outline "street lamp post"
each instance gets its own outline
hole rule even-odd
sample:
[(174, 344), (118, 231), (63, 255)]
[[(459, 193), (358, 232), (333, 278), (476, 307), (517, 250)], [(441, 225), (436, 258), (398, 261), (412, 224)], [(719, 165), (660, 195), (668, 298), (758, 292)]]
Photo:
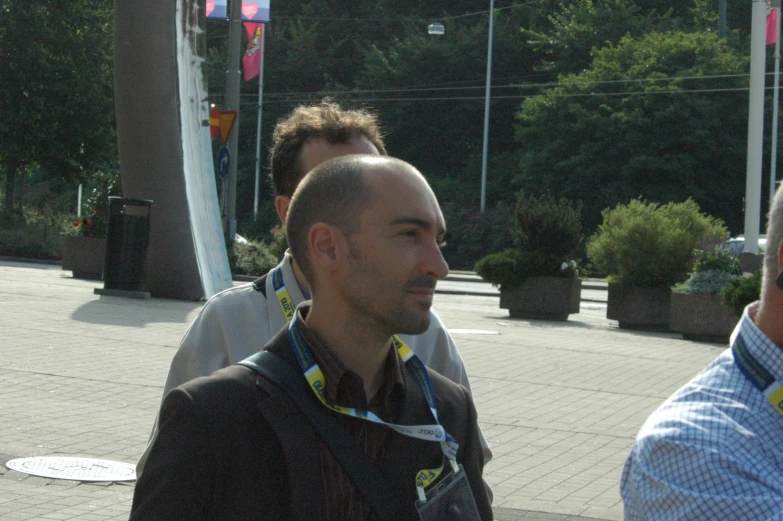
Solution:
[[(489, 19), (488, 45), (486, 77), (484, 121), (483, 134), (482, 168), (480, 210), (483, 213), (486, 205), (486, 188), (488, 153), (488, 141), (490, 98), (492, 60), (494, 18), (494, 0), (490, 0)], [(428, 34), (433, 35), (443, 35), (445, 31), (443, 24), (438, 22), (428, 25)]]
[(490, 100), (493, 37), (494, 17), (494, 0), (490, 0), (489, 22), (488, 46), (486, 75), (485, 104), (483, 138), (482, 170), (480, 211), (484, 212), (486, 204), (486, 184), (488, 156), (488, 136), (489, 122)]

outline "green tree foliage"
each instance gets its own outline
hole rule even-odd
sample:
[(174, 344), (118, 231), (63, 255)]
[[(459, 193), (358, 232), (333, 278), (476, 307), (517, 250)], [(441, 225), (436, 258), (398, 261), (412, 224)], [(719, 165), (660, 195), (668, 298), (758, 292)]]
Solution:
[(112, 4), (111, 0), (39, 1), (4, 0), (0, 5), (0, 133), (0, 160), (5, 181), (5, 212), (7, 217), (13, 212), (15, 183), (18, 176), (34, 166), (52, 179), (86, 180), (97, 170), (116, 168), (112, 71)]
[(692, 197), (707, 213), (721, 217), (733, 229), (739, 229), (744, 186), (747, 122), (747, 58), (723, 44), (714, 33), (651, 33), (638, 40), (625, 36), (618, 44), (597, 51), (590, 69), (580, 74), (560, 76), (560, 86), (524, 101), (518, 116), (517, 137), (523, 149), (522, 172), (517, 181), (522, 186), (551, 191), (568, 198), (582, 198), (585, 202), (585, 225), (590, 230), (599, 222), (601, 210), (640, 196), (652, 201), (667, 202)]
[(691, 269), (694, 258), (694, 250), (706, 237), (724, 241), (728, 238), (728, 232), (722, 221), (701, 213), (698, 205), (691, 199), (681, 203), (656, 204), (636, 199), (626, 205), (622, 204), (603, 212), (603, 222), (587, 243), (587, 255), (597, 270), (607, 275), (607, 279), (614, 282), (646, 287), (669, 287), (686, 279)]

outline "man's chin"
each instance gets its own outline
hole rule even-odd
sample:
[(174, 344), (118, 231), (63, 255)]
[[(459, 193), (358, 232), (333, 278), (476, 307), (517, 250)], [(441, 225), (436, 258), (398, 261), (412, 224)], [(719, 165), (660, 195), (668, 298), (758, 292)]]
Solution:
[(409, 320), (402, 324), (398, 324), (397, 333), (401, 334), (416, 335), (422, 334), (429, 328), (430, 322), (429, 312), (425, 317), (417, 320)]

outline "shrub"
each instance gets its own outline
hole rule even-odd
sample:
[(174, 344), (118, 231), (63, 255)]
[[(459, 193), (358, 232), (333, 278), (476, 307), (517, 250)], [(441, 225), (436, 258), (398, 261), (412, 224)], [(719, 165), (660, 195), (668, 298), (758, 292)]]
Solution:
[(262, 276), (277, 265), (277, 258), (269, 251), (269, 247), (264, 242), (249, 241), (245, 243), (235, 242), (229, 252), (229, 261), (232, 273), (241, 275)]
[(518, 192), (511, 234), (516, 247), (483, 258), (475, 265), (475, 270), (484, 279), (498, 286), (519, 286), (529, 277), (548, 276), (560, 276), (569, 277), (577, 275), (575, 264), (571, 263), (569, 257), (577, 249), (582, 238), (581, 231), (581, 203), (573, 203), (565, 199), (556, 199), (550, 194), (534, 196)]
[(636, 199), (625, 205), (602, 211), (603, 222), (587, 243), (587, 254), (597, 271), (607, 274), (607, 281), (647, 287), (669, 287), (686, 279), (693, 264), (693, 251), (700, 242), (712, 237), (722, 242), (728, 238), (729, 233), (722, 221), (701, 213), (697, 204), (691, 199), (681, 203), (655, 204)]
[(27, 259), (55, 260), (62, 258), (62, 240), (60, 235), (43, 229), (33, 230), (29, 226), (22, 229), (6, 230), (0, 229), (0, 256), (6, 256)]
[(742, 272), (738, 258), (733, 256), (727, 247), (720, 245), (710, 250), (696, 250), (694, 254), (694, 264), (692, 272), (686, 281), (673, 287), (674, 291), (693, 294), (717, 294), (733, 280), (742, 276)]
[(762, 282), (761, 270), (755, 272), (749, 277), (741, 277), (731, 281), (720, 293), (721, 301), (722, 304), (731, 308), (736, 315), (741, 316), (746, 306), (751, 303), (759, 300), (761, 291), (761, 280)]

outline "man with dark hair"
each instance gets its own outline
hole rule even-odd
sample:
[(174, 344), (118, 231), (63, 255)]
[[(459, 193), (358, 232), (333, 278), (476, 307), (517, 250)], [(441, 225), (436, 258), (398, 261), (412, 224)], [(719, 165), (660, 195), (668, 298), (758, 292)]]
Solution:
[[(305, 177), (290, 202), (287, 233), (293, 253), (300, 263), (312, 290), (312, 301), (298, 306), (288, 327), (278, 332), (260, 353), (241, 363), (179, 386), (166, 396), (161, 411), (161, 426), (145, 469), (135, 488), (130, 520), (268, 520), (312, 518), (342, 521), (384, 519), (491, 520), (492, 510), (481, 476), (484, 464), (474, 406), (469, 391), (425, 367), (395, 333), (419, 334), (429, 329), (435, 284), (449, 272), (440, 250), (446, 227), (437, 200), (422, 175), (408, 163), (390, 158), (364, 155), (335, 158), (320, 165)], [(336, 423), (336, 430), (349, 441), (335, 449), (329, 437), (302, 429), (284, 428), (306, 408), (284, 407), (270, 414), (278, 400), (264, 383), (269, 378), (257, 368), (273, 359), (294, 377), (284, 388), (292, 397), (299, 388), (302, 400)], [(375, 489), (354, 477), (363, 471), (379, 473)], [(346, 445), (360, 456), (345, 462)], [(306, 462), (306, 471), (292, 475), (300, 460)], [(350, 470), (353, 460), (362, 462), (360, 470)], [(302, 454), (315, 447), (316, 454), (303, 459)], [(303, 491), (299, 481), (310, 480)], [(351, 195), (341, 188), (351, 184)], [(323, 193), (336, 197), (325, 201)]]
[[(294, 307), (309, 297), (309, 285), (294, 256), (287, 252), (281, 263), (268, 274), (252, 283), (233, 287), (211, 297), (187, 331), (172, 361), (163, 394), (188, 381), (238, 362), (259, 351), (292, 317)], [(278, 215), (284, 224), (293, 192), (305, 174), (319, 164), (331, 158), (352, 154), (386, 154), (377, 120), (374, 115), (362, 110), (344, 110), (330, 101), (312, 106), (300, 106), (276, 124), (270, 158), (272, 183), (275, 189), (275, 204)], [(402, 337), (425, 365), (449, 379), (471, 389), (463, 361), (453, 340), (435, 312), (430, 309), (430, 326), (423, 334)], [(157, 428), (157, 419), (147, 449), (137, 464), (137, 475), (141, 475)], [(492, 454), (480, 432), (485, 461), (490, 461)]]
[(783, 453), (780, 449), (783, 441), (783, 276), (783, 190), (778, 189), (769, 216), (760, 301), (747, 306), (731, 337), (731, 346), (651, 414), (639, 432), (622, 474), (621, 491), (625, 509), (625, 519), (630, 521), (709, 520), (713, 521), (764, 520), (783, 520)]

